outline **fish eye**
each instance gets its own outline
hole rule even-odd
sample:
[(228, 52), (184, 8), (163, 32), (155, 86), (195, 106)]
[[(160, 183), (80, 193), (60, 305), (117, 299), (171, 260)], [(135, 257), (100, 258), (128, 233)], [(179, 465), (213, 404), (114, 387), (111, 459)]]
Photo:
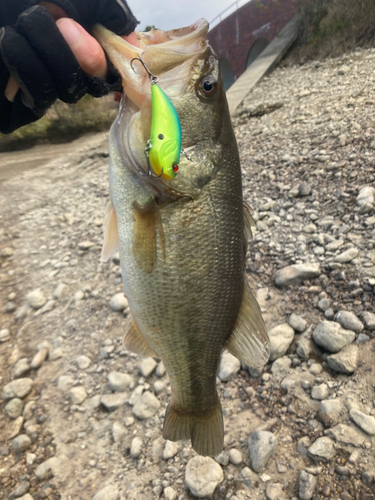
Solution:
[(217, 82), (213, 76), (205, 76), (200, 82), (199, 86), (199, 90), (202, 95), (206, 97), (212, 97), (215, 95), (217, 87)]

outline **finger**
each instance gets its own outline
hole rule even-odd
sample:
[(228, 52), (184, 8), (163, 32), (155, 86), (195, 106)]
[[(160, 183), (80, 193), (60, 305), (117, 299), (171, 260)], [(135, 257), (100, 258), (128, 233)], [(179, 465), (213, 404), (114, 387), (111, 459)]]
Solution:
[(139, 44), (137, 36), (135, 32), (133, 30), (133, 32), (126, 36), (122, 36), (123, 39), (132, 45), (136, 47), (139, 47)]
[(8, 83), (5, 89), (4, 94), (8, 101), (13, 102), (16, 95), (18, 91), (19, 87), (17, 83), (12, 76), (8, 79)]
[(72, 51), (83, 71), (90, 76), (106, 79), (108, 70), (105, 55), (103, 50), (97, 41), (80, 25), (73, 20), (67, 18), (63, 18), (58, 20), (56, 24), (62, 35)]
[(49, 13), (54, 20), (57, 20), (63, 17), (67, 17), (67, 15), (64, 10), (60, 7), (50, 2), (46, 2), (42, 1), (43, 2), (39, 2), (39, 5), (43, 6)]

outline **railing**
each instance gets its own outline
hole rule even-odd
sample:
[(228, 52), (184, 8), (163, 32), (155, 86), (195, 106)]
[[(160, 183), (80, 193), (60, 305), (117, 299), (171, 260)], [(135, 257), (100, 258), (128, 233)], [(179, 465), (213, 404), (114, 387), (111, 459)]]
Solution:
[(252, 0), (237, 0), (232, 4), (225, 9), (210, 22), (210, 29), (211, 29), (220, 23), (220, 22), (231, 14), (235, 12), (241, 7), (247, 3)]

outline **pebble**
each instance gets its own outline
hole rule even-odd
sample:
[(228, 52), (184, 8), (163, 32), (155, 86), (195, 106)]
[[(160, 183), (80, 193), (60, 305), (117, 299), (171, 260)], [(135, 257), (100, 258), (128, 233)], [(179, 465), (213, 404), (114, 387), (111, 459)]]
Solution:
[(307, 324), (307, 323), (302, 317), (292, 313), (288, 320), (289, 326), (290, 326), (296, 331), (300, 333), (304, 332), (306, 330)]
[(65, 284), (63, 283), (59, 283), (53, 293), (53, 298), (57, 300), (62, 300), (67, 299), (70, 293), (69, 287)]
[(266, 496), (268, 500), (281, 500), (286, 499), (286, 496), (283, 491), (283, 485), (280, 483), (270, 483), (267, 485), (266, 492)]
[(28, 294), (26, 298), (29, 306), (36, 310), (39, 309), (45, 305), (46, 301), (46, 299), (43, 293), (40, 289), (36, 289)]
[(10, 340), (10, 333), (9, 329), (4, 328), (6, 329), (0, 329), (0, 343), (2, 343)]
[(68, 391), (73, 385), (74, 384), (74, 380), (72, 376), (68, 375), (63, 375), (59, 377), (57, 385), (59, 389), (60, 389), (64, 392)]
[(358, 255), (359, 254), (359, 250), (358, 249), (353, 247), (347, 250), (336, 256), (332, 259), (335, 262), (344, 263), (348, 263), (355, 259)]
[(302, 283), (303, 281), (316, 278), (320, 276), (321, 272), (319, 265), (315, 264), (294, 264), (283, 268), (276, 272), (275, 277), (275, 282), (276, 286), (281, 287), (296, 285)]
[(282, 357), (286, 353), (294, 338), (294, 329), (286, 323), (276, 326), (269, 331), (268, 334), (270, 341), (270, 361), (273, 361), (277, 359)]
[(332, 459), (337, 453), (335, 448), (334, 443), (329, 437), (319, 437), (308, 449), (308, 454), (314, 461), (319, 462), (319, 461), (326, 462)]
[(51, 457), (37, 466), (35, 470), (35, 475), (39, 480), (43, 480), (47, 478), (53, 470), (53, 468), (57, 466), (58, 464), (58, 459), (55, 457)]
[(323, 312), (324, 312), (330, 308), (332, 302), (330, 299), (326, 298), (322, 298), (318, 303), (317, 305), (318, 309), (319, 309)]
[(279, 358), (273, 362), (271, 369), (272, 374), (276, 376), (275, 377), (279, 378), (284, 376), (286, 372), (288, 372), (292, 364), (292, 362), (290, 358), (286, 356), (281, 357), (283, 358)]
[(370, 331), (374, 331), (375, 329), (375, 314), (368, 311), (366, 311), (362, 313), (362, 316), (361, 316), (364, 322), (366, 329)]
[(225, 451), (222, 451), (220, 454), (213, 458), (221, 465), (225, 466), (226, 467), (229, 463), (229, 452)]
[(229, 460), (232, 464), (237, 465), (241, 464), (243, 460), (243, 458), (242, 454), (239, 450), (232, 448), (229, 452)]
[(344, 406), (340, 400), (336, 399), (332, 399), (328, 400), (322, 400), (319, 407), (318, 416), (319, 420), (326, 426), (331, 426), (339, 422), (341, 413), (345, 412), (344, 411)]
[(90, 358), (85, 355), (81, 355), (77, 357), (76, 362), (77, 365), (79, 369), (84, 370), (85, 370), (90, 367), (91, 363), (91, 362)]
[(101, 397), (100, 395), (96, 395), (92, 397), (85, 400), (84, 402), (84, 406), (87, 410), (91, 411), (95, 410), (99, 408), (101, 404)]
[(34, 461), (35, 463), (36, 455), (32, 453), (27, 453), (26, 456), (26, 461), (27, 465), (33, 465)]
[(137, 418), (142, 419), (140, 420), (151, 418), (160, 408), (160, 403), (153, 393), (146, 391), (142, 395), (135, 404), (133, 408), (133, 412)]
[(372, 416), (367, 415), (355, 409), (351, 409), (349, 413), (351, 419), (365, 432), (370, 435), (375, 435), (375, 418)]
[(120, 312), (124, 310), (128, 307), (128, 302), (123, 293), (121, 292), (116, 294), (115, 294), (111, 299), (109, 304), (112, 310), (118, 312)]
[(140, 437), (134, 437), (132, 441), (130, 451), (131, 458), (136, 459), (138, 459), (142, 453), (143, 441)]
[(173, 442), (169, 440), (166, 440), (166, 441), (162, 456), (163, 460), (167, 460), (174, 457), (180, 450), (180, 443), (178, 442)]
[(30, 487), (30, 483), (27, 481), (21, 481), (17, 488), (10, 493), (8, 497), (8, 500), (14, 500), (23, 496), (29, 491)]
[(93, 500), (118, 500), (119, 498), (119, 491), (117, 487), (112, 485), (109, 485), (104, 488), (97, 493), (96, 493), (92, 499)]
[(374, 208), (375, 202), (375, 188), (371, 186), (363, 186), (360, 190), (358, 195), (356, 199), (356, 205), (361, 208), (360, 213), (363, 214), (369, 213)]
[(169, 486), (164, 489), (164, 496), (165, 500), (176, 500), (177, 496), (177, 492), (171, 487)]
[(313, 399), (321, 401), (327, 399), (329, 394), (329, 390), (327, 384), (324, 383), (313, 387), (311, 392), (311, 396)]
[(138, 385), (133, 391), (128, 401), (131, 406), (134, 406), (143, 393), (144, 391), (144, 386), (142, 385)]
[(237, 358), (227, 351), (225, 350), (222, 355), (218, 375), (219, 379), (223, 382), (227, 382), (237, 373), (238, 373), (241, 367), (241, 362)]
[(31, 443), (31, 439), (27, 435), (23, 434), (21, 434), (14, 439), (12, 443), (12, 447), (15, 453), (18, 454), (23, 452), (30, 447)]
[(139, 371), (142, 376), (146, 378), (150, 376), (153, 372), (157, 366), (159, 364), (151, 357), (145, 359), (140, 363), (139, 367)]
[(31, 495), (27, 493), (27, 494), (23, 496), (18, 498), (18, 500), (34, 500), (32, 496)]
[(312, 193), (312, 189), (310, 185), (306, 182), (302, 182), (298, 187), (298, 190), (299, 196), (303, 197), (308, 196)]
[(109, 411), (113, 411), (122, 406), (127, 402), (128, 398), (128, 394), (124, 393), (114, 393), (116, 394), (111, 394), (102, 396), (101, 399), (101, 404)]
[(251, 459), (252, 467), (255, 472), (260, 472), (267, 463), (270, 458), (276, 453), (278, 447), (278, 443), (276, 438), (271, 432), (258, 430), (252, 433), (249, 438), (248, 442), (250, 459)]
[(349, 374), (353, 373), (356, 369), (358, 365), (358, 346), (353, 344), (347, 346), (343, 349), (339, 353), (331, 355), (327, 357), (327, 361), (330, 368), (336, 372), (345, 374)]
[(154, 392), (156, 396), (160, 394), (166, 390), (166, 386), (162, 381), (158, 380), (156, 380), (153, 386)]
[(39, 369), (46, 359), (48, 355), (49, 349), (47, 348), (41, 348), (35, 355), (32, 360), (30, 364), (30, 368), (35, 369), (33, 370)]
[(13, 398), (5, 405), (4, 410), (5, 412), (10, 418), (15, 419), (22, 415), (23, 409), (23, 403), (21, 399), (17, 398)]
[(333, 353), (336, 353), (355, 340), (355, 332), (347, 330), (342, 328), (340, 324), (335, 322), (325, 320), (318, 325), (315, 329), (313, 333), (313, 338), (316, 343), (320, 346)]
[(122, 373), (120, 372), (114, 371), (108, 374), (108, 384), (110, 389), (115, 392), (123, 392), (130, 387), (130, 386), (133, 382), (133, 381), (132, 377), (127, 374)]
[(83, 251), (87, 251), (88, 250), (96, 244), (92, 242), (87, 240), (78, 243), (78, 248)]
[(24, 422), (24, 418), (22, 416), (18, 416), (12, 423), (10, 427), (9, 434), (8, 438), (11, 439), (15, 437), (20, 433)]
[(20, 378), (13, 381), (4, 386), (2, 393), (2, 399), (6, 400), (8, 399), (17, 398), (21, 399), (27, 396), (31, 392), (33, 385), (33, 380), (29, 378)]
[(370, 339), (371, 338), (367, 335), (362, 333), (360, 333), (357, 338), (355, 342), (357, 344), (363, 344), (367, 343)]
[(314, 375), (318, 375), (322, 372), (323, 368), (321, 364), (319, 363), (314, 363), (310, 366), (309, 371), (310, 373)]
[(209, 457), (197, 456), (190, 459), (187, 464), (185, 474), (185, 485), (187, 489), (189, 489), (192, 494), (199, 498), (211, 498), (217, 486), (224, 480), (224, 476), (222, 468), (216, 461)]
[(20, 358), (22, 359), (18, 360), (14, 367), (14, 371), (13, 372), (14, 378), (20, 378), (27, 374), (30, 370), (31, 369), (27, 358)]
[(311, 441), (309, 437), (308, 436), (304, 436), (298, 440), (296, 448), (298, 453), (304, 457), (307, 457), (308, 453), (308, 449), (311, 445)]
[(316, 486), (316, 481), (317, 483), (315, 476), (306, 472), (306, 471), (302, 470), (300, 474), (299, 489), (299, 496), (301, 500), (311, 500), (314, 494)]
[(84, 402), (87, 398), (87, 393), (84, 387), (82, 386), (77, 386), (70, 389), (69, 394), (72, 404), (77, 405), (79, 405)]
[(344, 328), (348, 330), (351, 330), (357, 333), (361, 333), (364, 328), (363, 324), (357, 317), (354, 313), (347, 311), (339, 311), (334, 318), (336, 322), (337, 322)]
[(160, 361), (158, 364), (156, 371), (156, 375), (159, 377), (163, 377), (165, 375), (166, 371), (164, 364)]
[(126, 428), (120, 423), (118, 422), (114, 422), (112, 428), (112, 435), (115, 443), (120, 443), (127, 432)]

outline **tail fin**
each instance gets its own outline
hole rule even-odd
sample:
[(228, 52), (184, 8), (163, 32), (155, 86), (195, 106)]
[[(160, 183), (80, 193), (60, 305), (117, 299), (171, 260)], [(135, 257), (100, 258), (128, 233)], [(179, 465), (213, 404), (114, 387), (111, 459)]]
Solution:
[(186, 439), (191, 439), (193, 449), (200, 455), (205, 456), (215, 456), (221, 453), (223, 446), (224, 431), (221, 404), (218, 396), (217, 401), (214, 407), (206, 413), (200, 413), (188, 412), (177, 405), (173, 398), (167, 409), (164, 423), (163, 438), (172, 441), (176, 441)]

